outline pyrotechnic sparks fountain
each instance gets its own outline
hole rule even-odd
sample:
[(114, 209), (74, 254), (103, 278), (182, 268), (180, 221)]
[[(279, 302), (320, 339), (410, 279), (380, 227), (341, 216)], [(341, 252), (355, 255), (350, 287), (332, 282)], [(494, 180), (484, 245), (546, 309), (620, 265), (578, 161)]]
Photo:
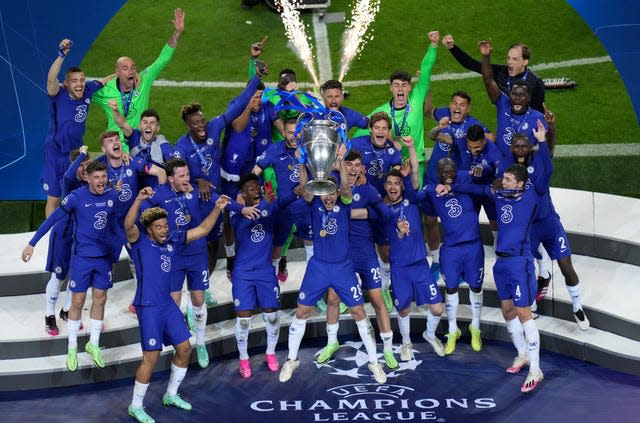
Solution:
[[(342, 81), (349, 70), (351, 64), (369, 41), (374, 37), (366, 34), (371, 24), (375, 19), (380, 7), (380, 0), (355, 0), (352, 16), (343, 35), (339, 80)], [(315, 68), (314, 58), (304, 24), (301, 20), (299, 11), (296, 9), (299, 5), (297, 0), (278, 0), (280, 8), (280, 14), (285, 30), (285, 34), (294, 47), (297, 54), (307, 69), (317, 89), (320, 85)]]
[(339, 77), (339, 81), (342, 81), (348, 71), (353, 60), (362, 50), (366, 44), (372, 37), (365, 37), (367, 31), (370, 25), (374, 20), (380, 6), (380, 0), (357, 0), (353, 12), (351, 19), (343, 36), (342, 45), (342, 53)]
[(295, 9), (296, 5), (295, 0), (280, 0), (281, 16), (287, 38), (291, 41), (294, 46), (299, 57), (307, 69), (317, 89), (319, 88), (320, 84), (315, 70), (313, 54), (303, 22), (301, 21), (299, 11)]

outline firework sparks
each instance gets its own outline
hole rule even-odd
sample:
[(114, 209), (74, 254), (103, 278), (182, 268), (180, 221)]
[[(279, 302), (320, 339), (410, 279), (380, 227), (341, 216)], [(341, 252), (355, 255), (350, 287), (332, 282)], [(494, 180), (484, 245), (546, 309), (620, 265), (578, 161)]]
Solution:
[(366, 37), (365, 35), (370, 25), (375, 19), (375, 17), (379, 10), (380, 4), (380, 0), (357, 0), (353, 12), (351, 19), (343, 36), (341, 64), (339, 76), (341, 82), (348, 71), (353, 60), (362, 50), (366, 44), (373, 37)]
[(315, 70), (312, 49), (309, 43), (309, 38), (306, 33), (305, 27), (300, 18), (299, 11), (295, 9), (297, 1), (293, 0), (279, 0), (281, 11), (281, 18), (285, 29), (285, 33), (290, 42), (294, 45), (296, 52), (308, 71), (313, 80), (317, 88), (320, 84)]

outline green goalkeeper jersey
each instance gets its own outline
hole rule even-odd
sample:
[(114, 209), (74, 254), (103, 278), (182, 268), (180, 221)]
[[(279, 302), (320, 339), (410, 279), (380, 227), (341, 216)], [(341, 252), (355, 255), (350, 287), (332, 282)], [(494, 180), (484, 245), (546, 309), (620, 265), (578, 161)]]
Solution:
[[(432, 69), (436, 61), (437, 51), (437, 47), (430, 46), (421, 63), (420, 70), (420, 76), (416, 84), (409, 93), (407, 105), (404, 109), (392, 109), (392, 101), (387, 102), (374, 109), (369, 115), (369, 117), (375, 113), (380, 112), (386, 112), (391, 118), (392, 123), (391, 132), (392, 137), (403, 136), (410, 136), (413, 138), (419, 162), (423, 162), (425, 158), (424, 147), (424, 102), (429, 89)], [(360, 129), (355, 133), (353, 137), (365, 135), (370, 133), (368, 129)], [(405, 160), (408, 156), (407, 147), (403, 147), (402, 155)]]
[[(125, 141), (124, 135), (113, 119), (112, 110), (108, 103), (111, 100), (116, 100), (118, 104), (119, 110), (126, 118), (127, 122), (131, 127), (136, 128), (140, 120), (141, 113), (149, 107), (149, 100), (151, 87), (161, 72), (170, 61), (176, 49), (166, 44), (161, 51), (157, 59), (149, 66), (139, 73), (139, 82), (130, 93), (122, 93), (119, 89), (117, 82), (118, 78), (114, 78), (110, 81), (100, 90), (95, 93), (93, 97), (93, 101), (101, 106), (107, 118), (107, 129), (113, 131), (117, 131), (123, 141), (125, 151), (128, 152), (128, 146)], [(128, 108), (125, 113), (124, 103), (128, 103)]]

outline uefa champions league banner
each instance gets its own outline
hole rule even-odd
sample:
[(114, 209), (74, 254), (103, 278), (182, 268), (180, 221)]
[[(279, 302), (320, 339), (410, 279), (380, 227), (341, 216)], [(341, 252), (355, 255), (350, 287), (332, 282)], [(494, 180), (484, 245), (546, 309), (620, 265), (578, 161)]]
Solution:
[(43, 145), (49, 122), (49, 98), (46, 91), (46, 83), (48, 70), (56, 56), (58, 43), (65, 38), (73, 39), (73, 49), (63, 65), (60, 74), (61, 79), (68, 67), (79, 65), (100, 31), (125, 2), (124, 0), (112, 0), (108, 1), (92, 0), (75, 3), (51, 0), (29, 1), (0, 1), (0, 92), (2, 96), (2, 111), (0, 115), (0, 178), (3, 182), (0, 192), (0, 200), (28, 200), (45, 198), (40, 182), (43, 165)]

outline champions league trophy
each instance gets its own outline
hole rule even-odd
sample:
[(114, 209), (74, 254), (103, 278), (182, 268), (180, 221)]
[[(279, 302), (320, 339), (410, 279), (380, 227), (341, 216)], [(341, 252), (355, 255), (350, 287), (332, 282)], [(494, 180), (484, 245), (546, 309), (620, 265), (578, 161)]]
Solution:
[(345, 121), (341, 113), (333, 111), (328, 116), (318, 117), (309, 116), (310, 114), (303, 113), (299, 118), (297, 122), (302, 123), (303, 146), (305, 158), (305, 162), (308, 166), (313, 179), (309, 180), (304, 188), (306, 191), (315, 195), (325, 195), (335, 192), (337, 188), (336, 184), (332, 181), (328, 179), (331, 174), (336, 158), (336, 154), (339, 143), (341, 141), (340, 128), (341, 123), (331, 119), (331, 115), (337, 114), (336, 119), (341, 122)]

